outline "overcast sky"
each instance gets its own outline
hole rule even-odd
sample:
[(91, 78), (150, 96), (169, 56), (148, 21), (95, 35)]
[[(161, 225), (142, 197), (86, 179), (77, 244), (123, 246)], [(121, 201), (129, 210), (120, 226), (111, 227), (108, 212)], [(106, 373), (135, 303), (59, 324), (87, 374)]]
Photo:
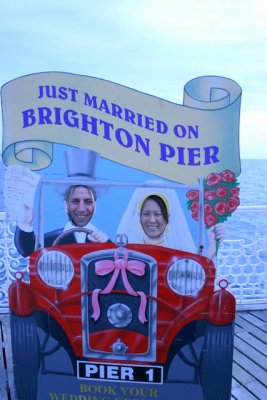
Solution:
[(235, 80), (242, 88), (240, 135), (240, 146), (241, 158), (267, 158), (267, 14), (265, 10), (266, 0), (129, 0), (10, 0), (1, 2), (0, 17), (0, 40), (1, 48), (0, 71), (0, 86), (15, 78), (33, 73), (47, 71), (60, 71), (91, 76), (109, 80), (152, 95), (177, 103), (182, 105), (184, 85), (193, 78), (206, 75), (218, 75)]

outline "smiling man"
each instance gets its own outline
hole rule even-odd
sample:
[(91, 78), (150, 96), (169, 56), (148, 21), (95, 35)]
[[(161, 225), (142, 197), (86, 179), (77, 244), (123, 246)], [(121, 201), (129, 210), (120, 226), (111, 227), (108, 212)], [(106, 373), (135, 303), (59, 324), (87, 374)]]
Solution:
[(95, 228), (90, 222), (90, 221), (93, 216), (95, 211), (96, 201), (96, 194), (92, 187), (87, 186), (83, 186), (78, 185), (74, 186), (70, 186), (67, 190), (65, 194), (65, 205), (68, 215), (69, 219), (69, 223), (65, 226), (64, 231), (66, 231), (80, 227), (88, 230), (91, 233), (79, 232), (75, 232), (74, 235), (77, 242), (105, 242), (109, 240), (108, 236), (103, 232)]
[[(49, 232), (44, 235), (44, 247), (48, 247), (57, 244), (104, 242), (110, 241), (108, 235), (95, 227), (91, 222), (91, 220), (95, 212), (96, 202), (96, 196), (104, 193), (103, 188), (93, 188), (95, 164), (97, 160), (97, 153), (83, 149), (72, 149), (65, 152), (68, 175), (67, 180), (70, 182), (57, 190), (64, 196), (65, 209), (68, 215), (69, 220), (64, 227)], [(15, 235), (15, 245), (19, 253), (25, 257), (29, 256), (35, 249), (35, 234), (33, 230), (33, 209), (23, 204), (20, 219), (17, 223)], [(86, 184), (76, 184), (77, 180), (82, 180), (86, 180)]]
[[(89, 186), (85, 186), (75, 185), (68, 188), (65, 194), (65, 207), (68, 214), (69, 220), (64, 228), (57, 229), (53, 231), (49, 232), (44, 235), (44, 246), (47, 247), (52, 246), (57, 238), (61, 237), (57, 244), (83, 243), (98, 242), (106, 242), (110, 240), (107, 234), (98, 229), (90, 223), (95, 211), (96, 200), (96, 196), (93, 189)], [(27, 217), (23, 224), (18, 224), (15, 233), (15, 245), (19, 253), (24, 257), (28, 256), (35, 250), (35, 235), (32, 226), (33, 210), (28, 207), (25, 213)]]
[(67, 191), (65, 195), (65, 202), (69, 218), (73, 225), (83, 227), (88, 224), (92, 217), (95, 209), (95, 196), (92, 189), (88, 187), (84, 186), (71, 186)]

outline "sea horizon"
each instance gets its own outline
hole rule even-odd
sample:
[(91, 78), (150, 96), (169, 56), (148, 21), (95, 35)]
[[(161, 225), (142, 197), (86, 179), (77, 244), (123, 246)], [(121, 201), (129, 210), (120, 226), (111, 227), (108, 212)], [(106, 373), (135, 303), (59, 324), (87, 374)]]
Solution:
[[(237, 179), (239, 183), (240, 191), (240, 206), (247, 205), (245, 206), (254, 205), (267, 205), (267, 159), (246, 158), (248, 159), (241, 159), (241, 172)], [(5, 166), (2, 161), (2, 156), (0, 156), (0, 212), (3, 212), (5, 209), (4, 205), (3, 192), (4, 174)]]

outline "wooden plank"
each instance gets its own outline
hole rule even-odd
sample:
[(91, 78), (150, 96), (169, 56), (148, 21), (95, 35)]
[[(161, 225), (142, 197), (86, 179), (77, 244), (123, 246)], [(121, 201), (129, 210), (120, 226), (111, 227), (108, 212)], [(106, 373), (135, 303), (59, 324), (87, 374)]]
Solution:
[(261, 399), (267, 398), (267, 396), (265, 397), (261, 397), (264, 392), (266, 396), (267, 394), (267, 389), (265, 385), (266, 383), (266, 371), (249, 359), (244, 355), (241, 353), (236, 349), (234, 349), (234, 358), (235, 362), (240, 366), (238, 367), (244, 367), (249, 375), (253, 378), (250, 383), (246, 384), (246, 386), (250, 391)]
[(232, 387), (231, 398), (233, 400), (252, 400), (259, 399), (256, 397), (246, 389), (247, 388), (243, 386), (233, 379)]
[(255, 311), (252, 311), (249, 313), (255, 316), (259, 319), (265, 322), (267, 322), (267, 310), (259, 310)]
[(10, 325), (9, 318), (9, 314), (3, 314), (5, 315), (0, 315), (0, 319), (2, 327), (3, 340), (5, 356), (6, 360), (6, 391), (9, 397), (7, 398), (16, 400), (14, 384), (13, 367), (12, 355), (11, 340)]
[(249, 346), (257, 350), (263, 354), (267, 354), (267, 344), (264, 343), (254, 336), (247, 332), (242, 329), (241, 329), (237, 332), (235, 332), (235, 337), (237, 337), (243, 340)]
[(267, 328), (267, 323), (264, 321), (260, 319), (256, 316), (249, 312), (245, 313), (241, 313), (240, 316), (257, 327), (261, 329), (265, 332), (266, 332)]
[(251, 360), (256, 364), (266, 371), (267, 371), (267, 358), (265, 354), (263, 354), (254, 348), (250, 346), (245, 342), (241, 339), (237, 337), (235, 337), (234, 345), (237, 350)]
[[(246, 370), (247, 366), (246, 362), (242, 367), (234, 362), (233, 365), (233, 378), (232, 393), (235, 394), (236, 398), (242, 400), (247, 399), (244, 394), (248, 392), (256, 398), (263, 400), (267, 399), (267, 387), (263, 383), (259, 381), (249, 373)], [(245, 388), (245, 391), (241, 390), (242, 387)], [(237, 384), (238, 390), (235, 390)]]
[(232, 394), (235, 400), (243, 400), (253, 398), (261, 400), (267, 399), (267, 356), (267, 342), (266, 338), (267, 326), (267, 310), (259, 310), (261, 311), (239, 312), (236, 318), (234, 345), (235, 346), (234, 353), (233, 376), (234, 381)]
[(8, 400), (6, 386), (7, 386), (6, 373), (6, 366), (5, 353), (4, 344), (3, 329), (1, 319), (0, 321), (0, 367), (0, 372), (1, 370), (0, 377), (0, 398), (4, 400)]
[(262, 383), (255, 381), (253, 381), (247, 385), (247, 389), (257, 397), (255, 398), (262, 400), (266, 400), (267, 398), (267, 388), (261, 384)]
[(264, 343), (267, 344), (267, 337), (266, 333), (267, 329), (265, 331), (253, 325), (253, 323), (247, 321), (244, 317), (244, 313), (242, 311), (242, 317), (239, 315), (236, 316), (235, 322), (237, 327), (242, 329), (251, 334), (257, 338)]
[(242, 366), (238, 365), (234, 360), (233, 365), (233, 379), (235, 379), (238, 383), (243, 385), (244, 386), (245, 386), (252, 381), (256, 379), (253, 377), (246, 371), (245, 366), (246, 365)]

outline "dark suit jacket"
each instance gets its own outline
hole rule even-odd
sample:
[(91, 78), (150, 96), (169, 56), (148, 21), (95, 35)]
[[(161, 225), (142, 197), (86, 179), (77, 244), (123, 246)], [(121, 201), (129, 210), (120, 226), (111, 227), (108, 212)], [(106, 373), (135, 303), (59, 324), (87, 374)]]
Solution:
[[(34, 252), (35, 248), (35, 236), (34, 232), (26, 232), (22, 231), (19, 227), (16, 227), (15, 235), (14, 239), (15, 245), (18, 251), (23, 257), (27, 257)], [(45, 234), (44, 237), (44, 247), (52, 246), (56, 238), (63, 232), (63, 228), (58, 229)], [(77, 243), (74, 233), (70, 233), (64, 237), (60, 240), (60, 244), (66, 244)], [(92, 243), (88, 239), (86, 234), (86, 243)]]

